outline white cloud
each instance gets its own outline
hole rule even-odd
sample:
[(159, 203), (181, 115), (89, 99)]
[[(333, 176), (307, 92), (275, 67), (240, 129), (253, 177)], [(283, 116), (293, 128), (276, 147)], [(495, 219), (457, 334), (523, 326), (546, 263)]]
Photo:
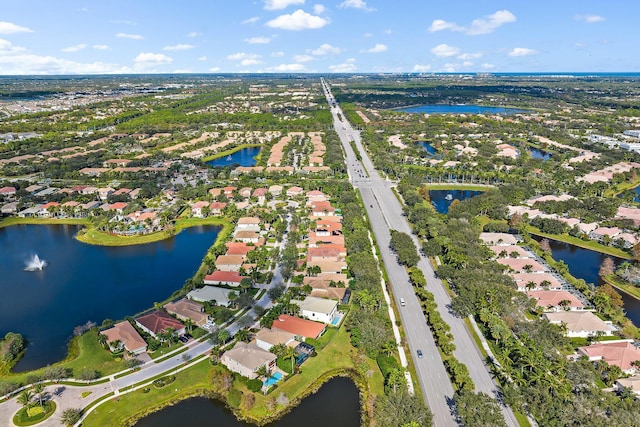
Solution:
[(28, 28), (23, 26), (22, 26), (9, 22), (4, 21), (0, 21), (0, 34), (11, 34), (25, 32), (32, 32), (34, 31)]
[(279, 29), (295, 31), (310, 29), (319, 29), (330, 23), (330, 20), (318, 16), (312, 15), (300, 9), (299, 9), (291, 14), (284, 14), (266, 23), (266, 25), (272, 28), (279, 28)]
[(209, 72), (215, 73), (220, 71), (220, 67), (213, 67), (208, 69)]
[(297, 63), (301, 63), (308, 62), (314, 60), (314, 57), (309, 55), (294, 55), (294, 59)]
[(261, 56), (257, 54), (253, 54), (242, 52), (238, 52), (227, 56), (227, 59), (234, 61), (238, 61), (248, 59), (257, 59), (261, 58)]
[(327, 10), (325, 6), (321, 4), (317, 4), (315, 5), (314, 6), (314, 13), (317, 14), (321, 14), (325, 12)]
[(0, 55), (7, 55), (25, 51), (26, 49), (21, 47), (15, 46), (12, 45), (12, 43), (6, 40), (2, 39), (0, 39)]
[(431, 49), (432, 53), (439, 57), (448, 57), (455, 56), (460, 54), (460, 49), (456, 47), (445, 44), (441, 44)]
[(262, 64), (262, 61), (261, 61), (257, 59), (243, 59), (245, 60), (241, 60), (239, 64), (242, 66), (248, 66)]
[(596, 23), (605, 21), (605, 18), (601, 16), (597, 15), (577, 15), (573, 18), (580, 21), (583, 21), (590, 24), (592, 23)]
[(358, 69), (357, 68), (353, 61), (351, 61), (347, 60), (346, 62), (341, 64), (331, 65), (328, 67), (331, 72), (338, 73), (347, 73), (354, 72)]
[(110, 47), (107, 45), (97, 44), (92, 46), (94, 48), (92, 49), (101, 50), (110, 50)]
[(459, 59), (464, 60), (475, 59), (479, 58), (483, 56), (483, 54), (479, 52), (475, 52), (477, 53), (463, 53), (456, 57)]
[(172, 71), (173, 74), (186, 74), (194, 72), (190, 69), (177, 69)]
[(17, 75), (40, 75), (63, 74), (102, 74), (129, 73), (133, 70), (128, 67), (123, 67), (118, 65), (99, 62), (87, 63), (82, 63), (58, 58), (51, 56), (41, 56), (33, 54), (19, 54), (17, 55), (0, 55), (0, 74)]
[(366, 2), (362, 0), (345, 0), (338, 6), (341, 8), (348, 8), (359, 9), (367, 11), (375, 11), (375, 8), (371, 8), (367, 6)]
[(280, 10), (284, 9), (289, 6), (292, 5), (304, 4), (306, 0), (265, 0), (265, 4), (264, 9), (269, 10)]
[(198, 37), (202, 35), (201, 33), (193, 31), (193, 32), (188, 33), (187, 36), (187, 37), (192, 38)]
[(115, 35), (118, 38), (123, 38), (135, 40), (141, 40), (144, 38), (143, 36), (138, 34), (119, 33)]
[(179, 44), (175, 45), (169, 45), (164, 47), (163, 50), (168, 51), (180, 51), (189, 50), (195, 48), (195, 46), (190, 44)]
[(517, 47), (512, 50), (507, 54), (512, 57), (528, 56), (537, 54), (538, 53), (535, 49)]
[(87, 46), (87, 44), (81, 43), (83, 44), (79, 44), (71, 46), (61, 49), (62, 52), (71, 53), (80, 51), (86, 48)]
[(207, 57), (205, 56), (201, 56), (196, 59), (199, 61), (206, 61), (207, 59)]
[(116, 24), (121, 24), (135, 26), (138, 24), (134, 21), (128, 20), (114, 20), (109, 22)]
[(483, 63), (481, 66), (481, 68), (489, 70), (490, 69), (494, 69), (496, 65), (488, 63)]
[(457, 64), (451, 63), (445, 63), (444, 66), (443, 71), (448, 72), (455, 72)]
[(390, 35), (392, 34), (392, 30), (390, 29), (388, 29), (384, 31), (385, 34)]
[(173, 59), (165, 54), (157, 53), (140, 53), (134, 60), (136, 64), (148, 66), (167, 64), (172, 63)]
[(469, 35), (478, 35), (491, 33), (504, 24), (515, 22), (517, 17), (507, 10), (499, 10), (492, 14), (480, 18), (474, 19), (468, 27), (460, 26), (453, 22), (449, 22), (439, 19), (433, 21), (428, 30), (431, 32), (435, 32), (444, 30), (448, 30), (465, 33)]
[(311, 53), (316, 56), (332, 55), (336, 55), (341, 53), (342, 50), (339, 48), (326, 43), (324, 43), (318, 48), (314, 50), (311, 50)]
[(271, 55), (273, 57), (282, 57), (286, 54), (282, 51), (275, 51), (277, 52), (272, 52)]
[(463, 67), (470, 67), (474, 65), (475, 64), (471, 61), (464, 61), (462, 64)]
[(431, 65), (425, 64), (423, 65), (419, 64), (414, 65), (414, 66), (412, 71), (421, 73), (423, 72), (427, 72), (431, 70)]
[(291, 64), (281, 64), (275, 67), (270, 67), (266, 69), (267, 71), (272, 72), (302, 72), (306, 70), (305, 66), (301, 64), (295, 63)]
[(260, 20), (262, 18), (258, 16), (254, 16), (254, 17), (249, 18), (242, 21), (241, 23), (244, 24), (254, 24)]
[(380, 53), (384, 52), (388, 50), (388, 48), (386, 45), (382, 44), (377, 44), (373, 47), (368, 49), (362, 50), (360, 51), (363, 53)]
[(272, 41), (269, 37), (257, 36), (258, 37), (253, 37), (245, 39), (244, 41), (249, 44), (268, 44)]
[(364, 36), (362, 37), (366, 38), (373, 37), (373, 34), (371, 33), (366, 33), (362, 35)]

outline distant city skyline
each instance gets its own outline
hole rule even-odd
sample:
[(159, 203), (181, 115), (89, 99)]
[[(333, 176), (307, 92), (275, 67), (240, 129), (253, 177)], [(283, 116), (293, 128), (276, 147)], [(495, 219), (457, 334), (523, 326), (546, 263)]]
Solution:
[(0, 75), (50, 74), (187, 73), (279, 73), (508, 72), (640, 72), (640, 59), (636, 54), (635, 37), (640, 3), (632, 1), (573, 0), (525, 2), (478, 0), (443, 1), (339, 0), (330, 1), (284, 0), (223, 1), (185, 0), (178, 2), (166, 0), (111, 0), (107, 2), (23, 0), (4, 3), (0, 12)]

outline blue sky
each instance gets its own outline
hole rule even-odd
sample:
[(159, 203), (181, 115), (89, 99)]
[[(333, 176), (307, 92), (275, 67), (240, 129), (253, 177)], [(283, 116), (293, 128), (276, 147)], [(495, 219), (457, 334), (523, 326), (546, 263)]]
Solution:
[(540, 0), (536, 1), (460, 0), (437, 1), (429, 0), (228, 0), (4, 0), (0, 12), (0, 74), (48, 74), (224, 72), (562, 72), (640, 71), (640, 58), (637, 54), (637, 19), (640, 14), (640, 2), (633, 0)]

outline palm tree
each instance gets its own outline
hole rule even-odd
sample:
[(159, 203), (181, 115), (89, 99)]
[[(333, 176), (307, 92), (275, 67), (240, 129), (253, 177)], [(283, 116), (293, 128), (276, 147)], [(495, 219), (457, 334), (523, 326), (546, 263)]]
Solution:
[(296, 357), (296, 353), (294, 348), (292, 347), (286, 347), (284, 356), (282, 357), (286, 360), (287, 359), (291, 359), (291, 371), (293, 374), (294, 370)]
[(195, 325), (192, 319), (188, 318), (184, 320), (185, 327), (187, 332), (191, 332), (193, 329)]
[(44, 397), (45, 397), (44, 384), (40, 383), (38, 383), (34, 385), (33, 391), (38, 399), (40, 405), (42, 408)]
[(249, 331), (245, 329), (241, 329), (235, 334), (235, 338), (239, 341), (249, 342)]
[(81, 414), (81, 410), (74, 408), (69, 408), (64, 410), (61, 417), (61, 421), (64, 425), (68, 426), (72, 426), (76, 424), (80, 420)]
[(262, 365), (254, 372), (259, 376), (257, 377), (261, 377), (265, 378), (269, 376), (269, 371), (266, 365)]
[(29, 408), (31, 406), (31, 402), (34, 396), (33, 392), (30, 390), (23, 390), (25, 391), (21, 392), (16, 401), (25, 407)]

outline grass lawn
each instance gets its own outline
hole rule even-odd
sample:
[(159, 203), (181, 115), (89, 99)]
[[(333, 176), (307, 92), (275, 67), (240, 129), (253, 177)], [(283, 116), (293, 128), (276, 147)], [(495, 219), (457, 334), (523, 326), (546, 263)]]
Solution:
[(152, 353), (151, 352), (150, 356), (152, 359), (158, 359), (179, 348), (183, 346), (182, 345), (178, 340), (178, 342), (169, 347), (162, 346)]
[(89, 415), (83, 422), (83, 426), (88, 427), (93, 426), (100, 427), (110, 425), (123, 425), (125, 420), (134, 414), (145, 412), (152, 406), (161, 406), (178, 401), (179, 397), (183, 397), (199, 395), (201, 390), (206, 390), (210, 388), (209, 374), (211, 365), (207, 359), (177, 374), (176, 379), (169, 387), (156, 388), (152, 386), (146, 394), (142, 389), (122, 395), (90, 411)]
[(9, 217), (0, 221), (0, 228), (21, 224), (44, 224), (77, 225), (87, 225), (88, 221), (84, 219), (73, 219), (69, 218), (65, 219), (41, 218), (29, 218), (13, 217)]
[(41, 407), (36, 405), (28, 409), (25, 406), (14, 415), (13, 422), (16, 426), (29, 426), (37, 424), (49, 418), (56, 411), (56, 404), (52, 401), (48, 401)]
[(163, 240), (171, 236), (170, 232), (165, 231), (142, 235), (130, 236), (122, 236), (109, 234), (98, 230), (94, 228), (89, 228), (76, 235), (77, 240), (88, 244), (104, 246), (124, 246), (149, 243)]
[[(114, 373), (125, 369), (124, 361), (115, 361), (110, 352), (106, 350), (98, 343), (97, 332), (93, 330), (87, 332), (81, 336), (74, 339), (74, 341), (70, 346), (70, 353), (66, 359), (54, 365), (72, 369), (76, 372), (85, 367), (97, 370), (102, 376)], [(44, 368), (33, 371), (23, 372), (16, 374), (8, 374), (0, 375), (0, 380), (16, 383), (26, 383), (27, 376), (43, 374)]]
[(589, 240), (585, 240), (566, 234), (559, 235), (543, 233), (538, 229), (529, 225), (526, 226), (526, 231), (531, 234), (571, 244), (580, 247), (629, 260), (630, 256), (629, 253), (620, 249), (603, 245), (597, 242)]
[(634, 285), (625, 281), (614, 275), (610, 275), (605, 278), (606, 281), (614, 287), (624, 292), (637, 299), (640, 299), (640, 289)]

